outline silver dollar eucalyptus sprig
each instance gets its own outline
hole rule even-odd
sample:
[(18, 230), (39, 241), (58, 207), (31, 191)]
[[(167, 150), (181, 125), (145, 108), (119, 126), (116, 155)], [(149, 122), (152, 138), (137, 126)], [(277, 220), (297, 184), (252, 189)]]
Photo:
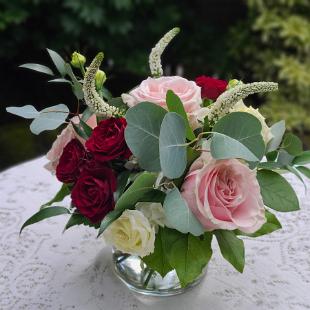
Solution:
[(161, 56), (167, 46), (174, 37), (179, 33), (180, 29), (181, 28), (175, 27), (165, 34), (153, 48), (149, 56), (149, 63), (151, 74), (154, 77), (159, 77), (163, 75), (163, 71), (161, 61)]
[(240, 100), (244, 99), (250, 95), (257, 93), (268, 92), (274, 91), (278, 90), (278, 83), (270, 82), (252, 82), (254, 83), (242, 84), (238, 85), (226, 91), (220, 95), (214, 103), (210, 107), (206, 108), (205, 115), (208, 116), (209, 121), (213, 124), (220, 118), (228, 114), (232, 107)]
[(110, 105), (100, 97), (96, 90), (95, 79), (96, 73), (99, 69), (101, 63), (104, 57), (104, 53), (100, 52), (95, 57), (90, 65), (87, 69), (84, 77), (83, 88), (84, 98), (86, 103), (95, 114), (107, 117), (118, 116), (123, 114), (121, 110), (118, 108)]

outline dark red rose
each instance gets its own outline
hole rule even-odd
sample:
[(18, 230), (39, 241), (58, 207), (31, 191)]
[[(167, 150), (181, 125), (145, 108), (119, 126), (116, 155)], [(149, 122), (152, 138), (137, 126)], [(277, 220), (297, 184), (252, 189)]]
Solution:
[(58, 180), (64, 183), (74, 183), (79, 176), (82, 168), (85, 163), (86, 155), (86, 151), (78, 139), (73, 139), (65, 146), (62, 154), (59, 160), (59, 162), (56, 168), (56, 176)]
[(86, 148), (93, 154), (95, 159), (99, 161), (107, 161), (118, 158), (121, 159), (126, 159), (130, 157), (131, 153), (125, 141), (124, 132), (125, 128), (127, 124), (125, 118), (109, 118), (101, 121), (98, 125), (93, 131), (91, 136), (86, 142)]
[(201, 87), (201, 95), (203, 99), (207, 98), (208, 99), (215, 100), (225, 91), (228, 84), (228, 82), (227, 81), (213, 78), (202, 75), (202, 76), (197, 77), (195, 81), (197, 85)]
[(105, 165), (99, 164), (92, 159), (84, 168), (71, 193), (72, 204), (78, 209), (78, 211), (92, 222), (96, 223), (102, 220), (108, 212), (114, 209), (115, 204), (113, 194), (116, 190), (117, 184), (116, 178), (113, 170)]

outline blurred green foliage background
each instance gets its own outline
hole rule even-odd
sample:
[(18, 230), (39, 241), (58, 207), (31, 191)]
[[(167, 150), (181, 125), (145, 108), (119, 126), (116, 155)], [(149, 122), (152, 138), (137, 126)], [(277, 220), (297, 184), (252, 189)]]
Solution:
[(184, 76), (190, 79), (202, 74), (214, 76), (224, 79), (237, 78), (247, 82), (256, 80), (279, 81), (281, 90), (276, 94), (251, 98), (250, 103), (255, 106), (261, 106), (266, 117), (272, 122), (285, 118), (289, 128), (302, 138), (306, 147), (310, 145), (310, 0), (194, 0), (188, 1), (168, 0), (0, 0), (0, 62), (1, 66), (0, 83), (0, 169), (36, 156), (47, 151), (57, 132), (50, 132), (35, 136), (28, 131), (28, 123), (5, 112), (5, 106), (32, 104), (39, 109), (62, 102), (74, 106), (75, 100), (67, 85), (48, 85), (46, 76), (22, 69), (18, 69), (18, 65), (29, 62), (51, 65), (45, 47), (55, 50), (69, 60), (72, 52), (76, 50), (87, 56), (89, 61), (99, 51), (104, 51), (106, 57), (103, 68), (107, 72), (108, 80), (106, 85), (115, 96), (132, 88), (148, 75), (148, 55), (152, 47), (165, 32), (175, 26), (181, 27), (181, 32), (168, 48), (163, 57), (163, 63), (168, 74), (175, 74), (178, 68), (182, 68)]

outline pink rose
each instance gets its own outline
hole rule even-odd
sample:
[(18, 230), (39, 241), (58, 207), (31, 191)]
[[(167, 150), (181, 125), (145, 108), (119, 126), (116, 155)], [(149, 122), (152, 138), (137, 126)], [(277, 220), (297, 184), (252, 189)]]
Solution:
[(166, 103), (166, 94), (168, 90), (172, 90), (175, 94), (179, 96), (182, 102), (187, 113), (191, 113), (200, 109), (201, 99), (201, 88), (194, 82), (178, 76), (171, 76), (169, 77), (152, 78), (150, 77), (145, 80), (137, 87), (131, 91), (127, 94), (123, 94), (122, 97), (123, 101), (130, 107), (132, 107), (139, 103), (144, 101), (148, 101), (159, 105), (163, 107), (163, 108), (167, 108)]
[[(77, 138), (84, 146), (86, 141), (84, 139), (77, 135), (71, 123), (60, 133), (62, 134), (58, 135), (51, 148), (47, 154), (46, 157), (49, 161), (45, 166), (46, 169), (53, 173), (55, 173), (60, 158), (63, 152), (64, 147), (72, 140), (76, 138)], [(97, 126), (96, 115), (92, 115), (86, 122), (91, 128), (95, 128)], [(80, 119), (76, 116), (71, 119), (72, 123), (78, 124)]]
[(249, 167), (236, 159), (222, 160), (214, 160), (208, 155), (204, 154), (194, 162), (182, 186), (182, 195), (189, 207), (197, 218), (207, 231), (211, 231), (217, 229), (222, 229), (231, 230), (238, 229), (246, 233), (252, 233), (256, 231), (266, 222), (264, 204), (260, 192), (260, 188), (256, 176), (256, 172), (247, 168)]

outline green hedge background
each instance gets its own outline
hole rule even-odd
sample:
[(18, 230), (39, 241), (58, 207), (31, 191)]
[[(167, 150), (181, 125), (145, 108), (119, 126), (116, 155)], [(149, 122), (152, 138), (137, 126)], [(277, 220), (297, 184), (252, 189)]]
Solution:
[(288, 127), (302, 138), (306, 147), (310, 145), (310, 0), (208, 0), (204, 1), (150, 0), (0, 0), (0, 63), (1, 67), (0, 82), (0, 170), (4, 168), (46, 152), (57, 133), (48, 132), (36, 137), (28, 131), (28, 122), (6, 113), (5, 106), (32, 104), (39, 108), (63, 102), (73, 105), (75, 100), (70, 91), (65, 85), (48, 85), (46, 76), (22, 69), (18, 69), (18, 65), (29, 62), (51, 65), (45, 47), (55, 50), (69, 60), (72, 52), (76, 50), (91, 58), (99, 51), (104, 51), (106, 57), (103, 67), (108, 77), (107, 86), (114, 95), (118, 95), (136, 85), (148, 75), (148, 55), (152, 47), (165, 32), (175, 26), (181, 27), (181, 33), (177, 36), (164, 54), (163, 63), (167, 71), (175, 75), (177, 68), (182, 67), (185, 77), (192, 79), (199, 75), (204, 74), (226, 79), (233, 78), (241, 79), (246, 82), (257, 80), (277, 81), (281, 84), (279, 93), (249, 99), (252, 105), (261, 107), (268, 120), (273, 122), (283, 118), (287, 120)]

